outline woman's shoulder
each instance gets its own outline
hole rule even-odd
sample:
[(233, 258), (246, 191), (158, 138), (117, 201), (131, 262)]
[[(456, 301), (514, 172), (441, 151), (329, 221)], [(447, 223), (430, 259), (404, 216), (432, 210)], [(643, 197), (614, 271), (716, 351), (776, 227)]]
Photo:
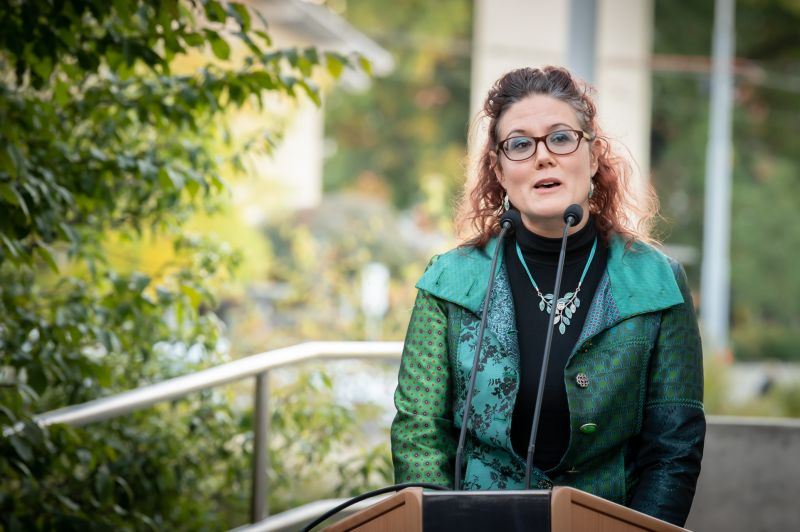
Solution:
[(612, 253), (621, 257), (635, 257), (635, 260), (640, 261), (645, 263), (668, 264), (673, 271), (677, 271), (681, 266), (679, 262), (668, 254), (664, 248), (655, 244), (638, 239), (630, 240), (626, 240), (617, 234), (612, 234), (609, 238), (609, 247)]
[(617, 276), (621, 270), (637, 276), (642, 280), (661, 282), (681, 290), (688, 284), (686, 273), (681, 263), (669, 254), (669, 250), (657, 245), (637, 239), (629, 242), (618, 236), (612, 235), (610, 242), (610, 248), (609, 269), (617, 270)]
[(475, 287), (485, 285), (491, 263), (491, 257), (489, 253), (493, 251), (494, 241), (482, 249), (470, 246), (458, 246), (432, 258), (425, 271), (416, 284), (416, 288), (428, 292), (437, 297), (471, 308), (479, 303), (480, 293)]
[(485, 253), (483, 249), (470, 246), (459, 245), (440, 254), (434, 255), (430, 260), (420, 280), (433, 277), (439, 278), (447, 272), (459, 272), (468, 271), (481, 266), (484, 261)]

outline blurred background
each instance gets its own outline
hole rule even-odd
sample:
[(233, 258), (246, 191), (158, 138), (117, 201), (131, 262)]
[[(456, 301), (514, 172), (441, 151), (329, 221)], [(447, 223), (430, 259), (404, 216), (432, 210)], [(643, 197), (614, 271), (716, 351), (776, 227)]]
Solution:
[[(0, 421), (0, 529), (130, 528), (227, 529), (248, 523), (255, 425), (250, 380), (227, 384), (87, 426), (39, 425), (34, 416), (305, 341), (402, 341), (416, 292), (414, 285), (431, 256), (457, 244), (453, 219), (467, 174), (468, 130), (490, 84), (508, 68), (565, 64), (594, 85), (605, 132), (635, 160), (636, 186), (652, 183), (662, 203), (656, 235), (687, 270), (700, 316), (706, 355), (706, 413), (720, 418), (706, 449), (723, 461), (708, 468), (736, 475), (742, 460), (753, 460), (765, 483), (779, 489), (783, 477), (761, 461), (790, 454), (800, 436), (800, 269), (793, 264), (799, 244), (800, 155), (794, 135), (800, 120), (800, 3), (796, 0), (563, 0), (438, 0), (294, 0), (121, 2), (7, 0), (0, 8)], [(275, 514), (321, 499), (349, 496), (393, 482), (388, 444), (397, 364), (351, 361), (298, 364), (270, 371), (267, 513)], [(688, 526), (698, 530), (733, 530), (719, 516), (696, 505)], [(732, 497), (717, 487), (742, 478), (701, 476), (698, 500)], [(727, 45), (730, 69), (714, 70), (713, 55), (724, 58)], [(778, 506), (770, 512), (788, 519), (800, 520), (791, 508)], [(796, 478), (796, 465), (784, 464), (783, 476)], [(765, 513), (739, 523), (770, 523)]]

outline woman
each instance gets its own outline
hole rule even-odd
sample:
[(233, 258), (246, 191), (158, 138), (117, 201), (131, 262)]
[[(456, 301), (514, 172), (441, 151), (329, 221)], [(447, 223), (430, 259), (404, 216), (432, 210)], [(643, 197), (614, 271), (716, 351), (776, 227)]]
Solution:
[[(615, 155), (596, 124), (596, 110), (588, 90), (561, 67), (513, 70), (498, 80), (487, 96), (482, 112), (488, 121), (488, 137), (479, 159), (475, 184), (466, 196), (464, 220), (471, 221), (476, 234), (461, 247), (434, 258), (417, 285), (418, 294), (406, 338), (395, 398), (397, 413), (391, 429), (396, 482), (433, 482), (453, 487), (455, 453), (491, 261), (500, 229), (499, 219), (505, 210), (518, 209), (522, 222), (502, 245), (496, 282), (489, 302), (488, 317), (470, 412), (462, 477), (465, 489), (519, 489), (524, 487), (525, 465), (547, 326), (555, 326), (534, 458), (533, 485), (543, 489), (556, 485), (572, 486), (679, 525), (684, 524), (692, 502), (701, 460), (705, 428), (702, 400), (702, 353), (695, 314), (683, 269), (650, 245), (647, 233), (629, 220), (632, 208), (625, 161)], [(561, 293), (553, 325), (548, 318), (566, 206), (579, 203), (587, 214), (569, 233)]]

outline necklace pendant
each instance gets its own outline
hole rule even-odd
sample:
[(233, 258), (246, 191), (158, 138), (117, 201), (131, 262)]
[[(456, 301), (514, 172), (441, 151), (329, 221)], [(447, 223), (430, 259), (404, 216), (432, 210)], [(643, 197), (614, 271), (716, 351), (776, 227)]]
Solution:
[[(569, 326), (573, 317), (580, 305), (580, 300), (578, 297), (582, 284), (592, 262), (597, 245), (597, 238), (595, 238), (591, 251), (575, 291), (567, 293), (556, 301), (554, 301), (554, 294), (542, 294), (531, 273), (525, 261), (518, 243), (515, 244), (517, 255), (533, 287), (540, 299), (539, 306), (539, 310), (553, 316), (553, 326), (557, 326), (561, 335), (565, 334), (567, 325)], [(552, 308), (555, 303), (555, 309)]]

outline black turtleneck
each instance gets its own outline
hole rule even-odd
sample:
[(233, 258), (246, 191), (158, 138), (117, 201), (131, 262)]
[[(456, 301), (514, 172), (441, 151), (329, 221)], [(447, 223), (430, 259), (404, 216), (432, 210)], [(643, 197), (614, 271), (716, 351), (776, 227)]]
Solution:
[[(553, 292), (561, 242), (561, 238), (544, 238), (522, 227), (515, 227), (515, 238), (506, 239), (505, 258), (514, 302), (520, 354), (520, 387), (512, 417), (511, 439), (515, 452), (526, 458), (539, 380), (549, 315), (539, 309), (540, 299), (518, 257), (515, 244), (518, 243), (530, 273), (544, 296)], [(575, 290), (585, 267), (596, 237), (597, 247), (578, 296), (580, 304), (562, 335), (557, 326), (554, 331), (535, 449), (534, 464), (544, 471), (551, 469), (559, 463), (568, 446), (570, 437), (569, 414), (564, 378), (564, 369), (580, 335), (592, 299), (606, 266), (607, 249), (591, 217), (586, 225), (568, 238), (561, 288), (562, 295)]]

